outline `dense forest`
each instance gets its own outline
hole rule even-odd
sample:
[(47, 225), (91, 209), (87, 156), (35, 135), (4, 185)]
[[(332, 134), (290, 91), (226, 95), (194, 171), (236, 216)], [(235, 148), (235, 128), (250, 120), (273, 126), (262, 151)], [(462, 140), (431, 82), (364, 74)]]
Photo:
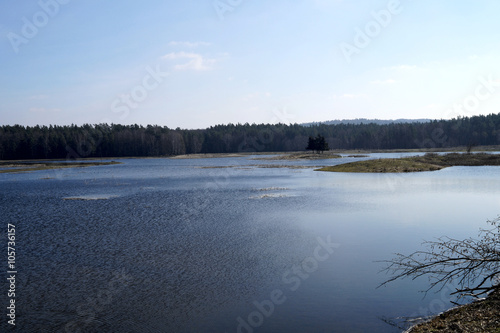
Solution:
[(75, 126), (42, 126), (26, 127), (18, 125), (0, 127), (0, 159), (24, 159), (81, 158), (85, 157), (162, 156), (197, 153), (263, 152), (282, 151), (298, 151), (305, 150), (309, 137), (324, 136), (330, 149), (400, 149), (423, 148), (442, 148), (473, 145), (500, 145), (500, 114), (491, 114), (486, 116), (462, 117), (450, 120), (435, 120), (423, 123), (359, 124), (338, 124), (334, 125), (318, 124), (311, 126), (305, 126), (298, 124), (237, 124), (219, 125), (201, 130), (168, 129), (168, 127), (131, 125), (106, 124)]

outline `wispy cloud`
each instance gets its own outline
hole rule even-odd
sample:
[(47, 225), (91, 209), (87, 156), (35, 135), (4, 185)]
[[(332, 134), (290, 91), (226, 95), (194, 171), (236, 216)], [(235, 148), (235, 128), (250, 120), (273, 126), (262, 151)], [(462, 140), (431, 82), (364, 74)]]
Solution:
[(415, 65), (396, 65), (398, 66), (393, 66), (389, 68), (390, 70), (403, 71), (408, 71), (417, 69), (417, 66)]
[(215, 59), (210, 59), (206, 58), (200, 54), (195, 53), (179, 52), (174, 52), (165, 55), (161, 59), (170, 60), (187, 60), (187, 62), (180, 64), (175, 65), (173, 69), (180, 70), (191, 70), (200, 71), (211, 70), (216, 61)]
[(357, 95), (355, 94), (344, 94), (340, 96), (341, 98), (352, 99), (357, 97)]
[(45, 108), (41, 108), (33, 107), (28, 110), (31, 112), (39, 113), (42, 112), (46, 112), (46, 109)]
[(271, 93), (269, 92), (255, 92), (245, 95), (246, 96), (242, 97), (242, 101), (246, 101), (245, 102), (253, 100), (259, 100), (271, 97)]
[(41, 94), (39, 95), (35, 95), (29, 96), (28, 100), (44, 100), (48, 98), (48, 95)]
[(368, 96), (364, 94), (349, 93), (345, 93), (340, 95), (335, 94), (331, 96), (331, 99), (352, 99), (365, 98)]
[(29, 112), (38, 113), (58, 112), (62, 111), (60, 110), (62, 109), (55, 108), (49, 109), (42, 107), (33, 107), (29, 109)]
[(191, 48), (195, 48), (201, 46), (209, 46), (213, 44), (206, 42), (198, 42), (180, 41), (172, 41), (167, 45), (172, 46), (179, 46)]
[(393, 84), (397, 82), (397, 81), (393, 79), (389, 79), (385, 80), (378, 80), (372, 81), (369, 83), (374, 84), (380, 85)]

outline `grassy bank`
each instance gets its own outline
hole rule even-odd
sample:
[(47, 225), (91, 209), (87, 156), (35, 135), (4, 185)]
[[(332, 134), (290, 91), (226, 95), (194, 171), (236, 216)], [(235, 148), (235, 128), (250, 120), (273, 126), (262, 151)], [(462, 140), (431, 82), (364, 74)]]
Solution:
[(0, 173), (14, 173), (29, 172), (34, 171), (56, 169), (67, 168), (84, 167), (95, 166), (108, 165), (120, 164), (122, 163), (113, 161), (109, 162), (46, 162), (40, 161), (34, 162), (22, 161), (8, 162), (2, 161), (4, 162), (0, 162), (0, 168), (7, 168), (0, 171)]
[(497, 290), (490, 294), (486, 299), (452, 309), (438, 316), (427, 322), (415, 326), (406, 332), (408, 333), (421, 333), (436, 332), (449, 333), (464, 332), (473, 333), (477, 332), (500, 333), (500, 290)]
[(398, 173), (411, 172), (434, 171), (453, 166), (473, 166), (500, 165), (500, 154), (496, 154), (478, 153), (474, 154), (460, 153), (451, 153), (443, 155), (428, 153), (423, 156), (419, 156), (393, 159), (380, 159), (355, 162), (321, 168), (317, 171), (343, 172), (360, 173)]
[[(426, 153), (441, 152), (466, 152), (468, 147), (462, 146), (455, 147), (447, 147), (431, 148), (409, 149), (352, 149), (334, 149), (330, 150), (330, 152), (342, 154), (358, 154), (381, 153), (404, 153), (421, 152)], [(489, 146), (475, 146), (473, 151), (479, 152), (496, 151), (500, 151), (500, 145), (491, 145)]]
[(293, 152), (291, 153), (286, 153), (275, 156), (270, 157), (254, 158), (254, 160), (314, 160), (331, 159), (342, 158), (341, 155), (329, 152), (320, 153), (304, 152)]
[(341, 158), (342, 156), (336, 153), (330, 152), (325, 152), (320, 154), (311, 152), (305, 152), (301, 151), (299, 152), (252, 152), (230, 153), (199, 154), (192, 154), (172, 156), (168, 158), (175, 159), (189, 159), (212, 158), (224, 158), (241, 157), (245, 157), (257, 155), (271, 155), (273, 156), (260, 157), (252, 158), (255, 160), (297, 160), (306, 159), (311, 160), (322, 159)]

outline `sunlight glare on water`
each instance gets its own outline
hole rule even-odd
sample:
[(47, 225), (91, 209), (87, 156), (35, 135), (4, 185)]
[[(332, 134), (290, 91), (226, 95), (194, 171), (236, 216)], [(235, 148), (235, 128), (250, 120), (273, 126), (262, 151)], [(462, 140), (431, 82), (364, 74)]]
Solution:
[[(159, 159), (130, 159), (119, 165), (0, 175), (1, 190), (0, 199), (4, 221), (16, 224), (19, 240), (19, 307), (23, 311), (18, 324), (27, 332), (62, 332), (80, 329), (85, 332), (190, 332), (194, 331), (235, 332), (250, 329), (261, 332), (285, 331), (372, 332), (399, 331), (379, 319), (416, 315), (423, 310), (436, 313), (451, 305), (443, 295), (431, 295), (423, 299), (418, 291), (426, 288), (427, 280), (401, 281), (380, 289), (375, 288), (388, 277), (377, 272), (383, 267), (376, 260), (390, 259), (394, 252), (410, 253), (418, 249), (423, 240), (446, 235), (459, 238), (474, 236), (487, 220), (497, 217), (500, 200), (500, 169), (496, 167), (454, 167), (435, 172), (390, 175), (384, 174), (345, 174), (316, 172), (311, 169), (257, 168), (255, 161), (248, 158), (185, 160)], [(301, 165), (334, 164), (340, 161), (296, 161), (285, 163)], [(318, 247), (326, 242), (336, 243), (331, 249)], [(241, 168), (203, 168), (230, 165)], [(269, 301), (275, 299), (271, 310)]]

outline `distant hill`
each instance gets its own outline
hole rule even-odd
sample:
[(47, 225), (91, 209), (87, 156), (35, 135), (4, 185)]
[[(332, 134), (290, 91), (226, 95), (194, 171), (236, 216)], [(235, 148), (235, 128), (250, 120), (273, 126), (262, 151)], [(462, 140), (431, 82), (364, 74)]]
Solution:
[(320, 122), (303, 123), (300, 125), (308, 127), (321, 124), (326, 125), (350, 124), (356, 124), (354, 125), (363, 124), (372, 124), (383, 125), (397, 123), (427, 123), (432, 121), (432, 119), (424, 119), (426, 118), (418, 119), (407, 119), (385, 120), (377, 119), (355, 118), (357, 119), (343, 120), (332, 120)]

